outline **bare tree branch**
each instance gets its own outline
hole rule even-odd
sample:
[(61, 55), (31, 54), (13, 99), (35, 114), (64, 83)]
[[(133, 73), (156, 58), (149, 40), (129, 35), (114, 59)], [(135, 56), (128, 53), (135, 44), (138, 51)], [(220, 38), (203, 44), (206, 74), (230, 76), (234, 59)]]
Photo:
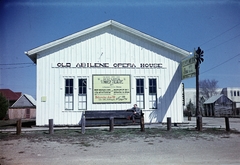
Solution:
[(217, 93), (216, 89), (217, 89), (218, 86), (217, 85), (218, 81), (214, 79), (211, 80), (207, 79), (205, 80), (201, 80), (199, 83), (200, 94), (206, 99), (208, 99), (214, 95), (218, 94)]

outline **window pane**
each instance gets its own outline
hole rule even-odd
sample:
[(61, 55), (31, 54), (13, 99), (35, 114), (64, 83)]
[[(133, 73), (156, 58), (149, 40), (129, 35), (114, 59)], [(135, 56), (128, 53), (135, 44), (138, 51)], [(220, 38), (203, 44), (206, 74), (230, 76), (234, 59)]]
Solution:
[(154, 79), (149, 79), (149, 86), (152, 86), (153, 82), (152, 80)]
[(79, 94), (86, 94), (87, 80), (85, 79), (79, 79)]
[(73, 94), (73, 79), (66, 79), (65, 82), (65, 94)]
[(141, 94), (145, 93), (144, 92), (144, 88), (142, 86), (141, 88)]
[(150, 95), (153, 91), (152, 87), (149, 87), (149, 93)]
[(143, 79), (137, 79), (136, 82), (137, 82), (137, 86), (143, 86), (144, 84), (144, 83)]
[(70, 83), (70, 86), (73, 87), (73, 79), (69, 79)]
[(66, 86), (73, 86), (73, 79), (66, 79)]
[(70, 87), (69, 91), (70, 89), (70, 94), (73, 94), (73, 87)]
[(83, 94), (86, 94), (86, 87), (83, 87)]
[(153, 79), (153, 86), (156, 86), (156, 79)]
[(138, 86), (136, 89), (136, 93), (139, 94), (140, 92), (140, 88)]
[(83, 90), (82, 92), (82, 88), (79, 87), (79, 94), (82, 94)]
[(156, 94), (156, 90), (157, 92), (156, 87), (156, 79), (149, 79), (149, 94)]
[(84, 87), (82, 86), (86, 86), (86, 79), (79, 79), (79, 86)]
[(136, 79), (136, 93), (139, 94), (143, 94), (144, 92), (144, 79)]

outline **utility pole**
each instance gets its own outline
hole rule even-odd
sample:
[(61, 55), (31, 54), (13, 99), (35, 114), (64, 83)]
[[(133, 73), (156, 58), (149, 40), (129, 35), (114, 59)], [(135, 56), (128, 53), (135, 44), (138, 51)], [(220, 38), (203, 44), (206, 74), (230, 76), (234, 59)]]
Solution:
[(204, 61), (203, 56), (204, 51), (200, 49), (200, 48), (199, 46), (197, 50), (194, 49), (194, 54), (196, 61), (195, 67), (196, 71), (196, 115), (195, 113), (196, 117), (196, 121), (197, 129), (198, 131), (202, 131), (202, 118), (199, 107), (199, 70), (201, 62), (203, 62)]

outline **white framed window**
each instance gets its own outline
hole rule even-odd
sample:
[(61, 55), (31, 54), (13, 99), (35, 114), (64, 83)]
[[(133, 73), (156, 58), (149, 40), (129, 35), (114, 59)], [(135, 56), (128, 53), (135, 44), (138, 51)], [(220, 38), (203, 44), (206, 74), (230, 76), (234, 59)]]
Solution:
[(86, 110), (87, 108), (87, 79), (85, 78), (79, 78), (78, 81), (78, 109), (81, 110)]
[(157, 82), (156, 78), (150, 78), (148, 80), (150, 81), (148, 82), (149, 88), (149, 108), (152, 109), (157, 109)]
[(143, 108), (143, 109), (145, 108), (144, 97), (144, 80), (143, 78), (140, 78), (136, 79), (136, 101), (139, 108)]
[(74, 108), (73, 109), (74, 105), (74, 79), (70, 78), (66, 78), (65, 81), (65, 110), (73, 110)]

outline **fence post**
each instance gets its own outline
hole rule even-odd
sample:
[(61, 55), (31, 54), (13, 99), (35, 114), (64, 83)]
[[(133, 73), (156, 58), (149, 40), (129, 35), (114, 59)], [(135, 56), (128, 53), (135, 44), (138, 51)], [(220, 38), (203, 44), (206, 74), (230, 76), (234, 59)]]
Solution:
[(191, 111), (189, 111), (188, 114), (188, 121), (191, 121)]
[(114, 129), (114, 117), (110, 117), (109, 120), (109, 130), (111, 133)]
[(225, 121), (226, 131), (230, 131), (229, 117), (225, 117)]
[(145, 117), (141, 116), (140, 121), (141, 132), (144, 132), (145, 130), (144, 122), (144, 118)]
[(198, 120), (197, 125), (198, 123), (197, 127), (198, 131), (202, 131), (202, 116), (198, 116), (197, 119)]
[(18, 119), (16, 125), (16, 134), (18, 135), (22, 134), (21, 133), (22, 122), (21, 119)]
[(81, 133), (84, 134), (85, 134), (85, 124), (86, 120), (85, 122), (85, 117), (86, 116), (82, 115), (81, 122)]
[(167, 117), (167, 130), (170, 131), (171, 129), (171, 117)]
[(53, 134), (54, 133), (53, 124), (53, 119), (49, 119), (49, 134)]

